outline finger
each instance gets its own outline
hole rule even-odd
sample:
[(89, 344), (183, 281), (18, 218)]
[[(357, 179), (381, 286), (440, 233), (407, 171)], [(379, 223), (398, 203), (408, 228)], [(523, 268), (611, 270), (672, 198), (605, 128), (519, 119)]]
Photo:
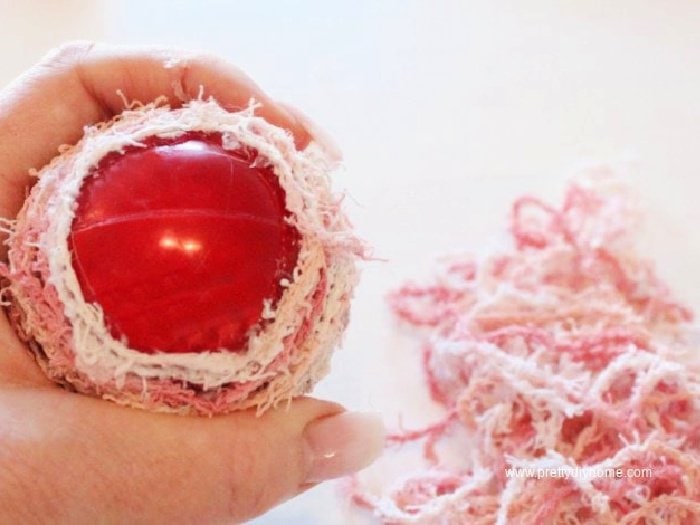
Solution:
[[(30, 479), (32, 487), (21, 504), (39, 517), (50, 515), (60, 522), (199, 523), (239, 522), (260, 514), (276, 504), (302, 491), (311, 484), (348, 473), (363, 467), (377, 455), (383, 446), (383, 428), (377, 418), (365, 415), (344, 413), (338, 405), (310, 399), (297, 399), (286, 409), (270, 410), (258, 419), (251, 411), (207, 419), (145, 413), (62, 392), (32, 395), (10, 392), (0, 395), (0, 417), (12, 421), (12, 428), (30, 433), (3, 444), (0, 451), (0, 464), (9, 457), (21, 460), (21, 466), (10, 469), (16, 481), (9, 480), (5, 486), (12, 487), (21, 484), (16, 479)], [(0, 492), (0, 509), (12, 509), (15, 495)]]
[(300, 123), (313, 136), (314, 140), (324, 151), (331, 162), (337, 162), (341, 161), (343, 157), (341, 149), (331, 136), (323, 129), (300, 110), (294, 106), (283, 102), (277, 102), (282, 107)]
[(294, 135), (297, 147), (303, 148), (310, 142), (311, 136), (302, 123), (273, 101), (242, 71), (219, 59), (170, 49), (117, 47), (86, 42), (67, 44), (53, 52), (0, 93), (0, 216), (13, 217), (23, 202), (29, 181), (28, 170), (41, 167), (57, 154), (58, 145), (75, 143), (82, 135), (84, 126), (108, 119), (124, 110), (124, 99), (148, 103), (164, 95), (174, 107), (191, 98), (212, 96), (229, 110), (246, 108), (251, 97), (263, 105), (256, 112), (270, 122), (288, 130)]

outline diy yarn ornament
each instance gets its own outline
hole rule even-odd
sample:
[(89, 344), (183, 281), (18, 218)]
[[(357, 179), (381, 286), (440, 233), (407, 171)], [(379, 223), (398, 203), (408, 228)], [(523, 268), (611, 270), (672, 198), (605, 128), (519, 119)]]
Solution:
[(62, 149), (62, 153), (38, 172), (38, 179), (16, 220), (10, 226), (8, 261), (0, 270), (6, 281), (2, 294), (11, 320), (49, 377), (70, 389), (133, 406), (156, 410), (211, 414), (250, 407), (265, 408), (308, 391), (327, 372), (329, 359), (348, 321), (350, 299), (357, 280), (356, 259), (364, 250), (340, 207), (341, 199), (330, 191), (329, 171), (334, 167), (317, 144), (298, 152), (290, 134), (255, 115), (255, 106), (234, 113), (225, 111), (213, 100), (195, 100), (176, 110), (162, 104), (134, 105), (111, 121), (87, 128), (80, 143)]

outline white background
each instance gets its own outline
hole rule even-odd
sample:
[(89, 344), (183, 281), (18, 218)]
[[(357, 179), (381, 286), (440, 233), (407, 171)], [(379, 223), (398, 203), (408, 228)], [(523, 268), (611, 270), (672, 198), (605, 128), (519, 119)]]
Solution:
[[(133, 44), (163, 44), (216, 52), (243, 68), (272, 95), (300, 107), (330, 132), (344, 151), (347, 169), (335, 183), (350, 194), (349, 210), (361, 234), (375, 247), (375, 254), (389, 261), (366, 264), (344, 347), (335, 357), (333, 371), (315, 393), (346, 403), (350, 408), (382, 411), (392, 426), (401, 412), (407, 424), (428, 418), (431, 408), (420, 390), (415, 350), (395, 335), (382, 296), (404, 277), (423, 272), (437, 253), (479, 248), (503, 230), (508, 204), (519, 193), (532, 192), (553, 199), (561, 195), (565, 179), (583, 161), (624, 162), (650, 211), (644, 246), (680, 296), (700, 307), (700, 83), (700, 3), (692, 0), (480, 1), (185, 1), (164, 0), (62, 1), (0, 0), (0, 85), (4, 85), (53, 46), (75, 37)], [(346, 516), (345, 505), (328, 483), (258, 519), (257, 525), (285, 523), (332, 524), (364, 521)]]

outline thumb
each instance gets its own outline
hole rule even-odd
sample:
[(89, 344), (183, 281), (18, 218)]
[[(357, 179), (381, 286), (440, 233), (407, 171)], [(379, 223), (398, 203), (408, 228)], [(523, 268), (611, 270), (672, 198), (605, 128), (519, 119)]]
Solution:
[[(261, 419), (246, 419), (246, 425), (237, 424), (236, 437), (240, 444), (235, 451), (231, 470), (223, 476), (232, 476), (229, 486), (234, 488), (229, 506), (231, 516), (238, 519), (247, 519), (258, 515), (318, 483), (354, 473), (370, 464), (379, 454), (384, 447), (385, 431), (379, 415), (346, 411), (338, 405), (307, 398), (293, 403), (289, 410), (281, 409), (269, 412)], [(240, 458), (243, 454), (248, 455), (247, 460)]]
[(287, 407), (270, 410), (260, 417), (249, 411), (206, 419), (143, 412), (58, 390), (25, 392), (14, 390), (0, 394), (0, 406), (18, 429), (31, 428), (32, 440), (23, 438), (20, 431), (16, 440), (3, 440), (4, 458), (17, 458), (20, 462), (9, 469), (17, 479), (9, 487), (32, 486), (32, 490), (17, 494), (5, 492), (0, 498), (4, 508), (12, 508), (13, 499), (24, 508), (31, 508), (35, 517), (50, 517), (59, 522), (201, 523), (240, 522), (258, 515), (318, 482), (349, 474), (369, 464), (382, 450), (385, 431), (379, 418), (368, 414), (346, 412), (339, 405), (307, 398), (297, 399)]

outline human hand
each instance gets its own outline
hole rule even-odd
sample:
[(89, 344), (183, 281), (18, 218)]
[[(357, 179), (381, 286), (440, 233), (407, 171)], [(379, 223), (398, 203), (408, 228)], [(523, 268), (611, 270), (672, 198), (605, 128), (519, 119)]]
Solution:
[[(382, 448), (383, 430), (377, 417), (346, 412), (337, 404), (306, 398), (294, 400), (287, 409), (271, 410), (259, 418), (249, 411), (206, 419), (140, 411), (65, 391), (46, 379), (5, 318), (0, 315), (0, 521), (24, 523), (70, 522), (187, 523), (236, 522), (251, 518), (320, 481), (350, 473), (368, 464)], [(256, 113), (293, 134), (298, 148), (321, 139), (308, 120), (287, 106), (272, 101), (240, 71), (211, 57), (186, 56), (167, 50), (117, 48), (78, 42), (56, 50), (0, 93), (0, 217), (12, 218), (18, 213), (32, 179), (27, 170), (41, 167), (55, 155), (59, 145), (79, 141), (84, 126), (109, 119), (123, 109), (123, 97), (147, 103), (164, 94), (174, 107), (199, 95), (200, 86), (226, 108), (245, 108), (251, 96), (263, 105)]]

